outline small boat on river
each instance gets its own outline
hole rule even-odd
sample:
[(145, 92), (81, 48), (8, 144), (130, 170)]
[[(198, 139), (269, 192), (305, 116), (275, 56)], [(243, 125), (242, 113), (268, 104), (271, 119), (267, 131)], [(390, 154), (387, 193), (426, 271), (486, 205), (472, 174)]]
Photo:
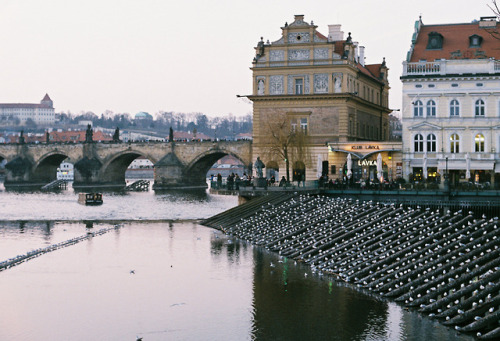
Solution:
[(100, 193), (79, 193), (78, 201), (80, 204), (94, 206), (103, 204), (102, 194)]

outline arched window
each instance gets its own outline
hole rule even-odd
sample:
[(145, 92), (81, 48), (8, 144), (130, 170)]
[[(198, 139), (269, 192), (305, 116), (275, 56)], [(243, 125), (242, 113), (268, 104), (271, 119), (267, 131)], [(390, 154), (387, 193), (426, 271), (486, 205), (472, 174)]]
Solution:
[(422, 134), (416, 134), (414, 138), (414, 152), (424, 152), (424, 140)]
[(477, 99), (475, 103), (475, 116), (485, 116), (485, 104), (483, 100), (481, 99)]
[(485, 140), (484, 135), (480, 134), (477, 134), (475, 137), (475, 152), (484, 152), (485, 150)]
[(429, 100), (426, 104), (426, 116), (429, 117), (435, 117), (436, 115), (436, 104), (434, 100)]
[(453, 153), (459, 153), (460, 148), (460, 137), (457, 135), (459, 134), (452, 134), (450, 137), (450, 152)]
[(418, 100), (414, 102), (414, 117), (422, 117), (423, 115), (423, 105), (422, 101)]
[(436, 152), (437, 148), (436, 147), (436, 136), (433, 134), (429, 134), (427, 137), (427, 152)]
[(459, 100), (453, 99), (450, 103), (450, 116), (459, 116), (460, 114), (460, 105), (458, 101)]

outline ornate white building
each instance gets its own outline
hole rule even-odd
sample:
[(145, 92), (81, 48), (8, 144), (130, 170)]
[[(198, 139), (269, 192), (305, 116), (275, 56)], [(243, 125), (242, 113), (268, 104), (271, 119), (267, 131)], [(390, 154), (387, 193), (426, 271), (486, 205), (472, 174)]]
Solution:
[(403, 66), (403, 106), (402, 110), (404, 175), (407, 180), (411, 178), (418, 180), (424, 178), (444, 183), (445, 174), (449, 175), (450, 184), (454, 187), (466, 182), (500, 185), (500, 93), (500, 42), (489, 33), (498, 27), (498, 23), (494, 17), (486, 17), (472, 23), (458, 24), (424, 25), (421, 19), (415, 23), (415, 31), (412, 38), (412, 45)]
[(20, 124), (25, 124), (28, 119), (30, 119), (37, 124), (53, 124), (55, 121), (55, 113), (53, 103), (47, 93), (39, 104), (23, 103), (0, 103), (0, 124), (4, 122), (11, 121), (18, 119)]

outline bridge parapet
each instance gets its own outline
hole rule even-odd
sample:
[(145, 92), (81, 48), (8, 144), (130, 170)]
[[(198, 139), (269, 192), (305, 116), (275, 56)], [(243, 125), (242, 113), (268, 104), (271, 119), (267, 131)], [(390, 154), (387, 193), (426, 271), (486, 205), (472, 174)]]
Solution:
[(211, 165), (225, 155), (233, 155), (248, 167), (251, 163), (252, 157), (252, 141), (205, 141), (201, 142), (180, 142), (170, 143), (166, 142), (98, 143), (38, 144), (6, 144), (0, 145), (0, 161), (5, 158), (8, 162), (6, 166), (7, 172), (5, 183), (5, 187), (40, 187), (56, 179), (57, 168), (64, 159), (75, 164), (75, 171), (74, 188), (97, 187), (111, 187), (120, 188), (125, 186), (125, 172), (131, 162), (136, 158), (142, 156), (152, 161), (155, 166), (154, 189), (164, 189), (190, 187), (206, 187), (206, 174)]

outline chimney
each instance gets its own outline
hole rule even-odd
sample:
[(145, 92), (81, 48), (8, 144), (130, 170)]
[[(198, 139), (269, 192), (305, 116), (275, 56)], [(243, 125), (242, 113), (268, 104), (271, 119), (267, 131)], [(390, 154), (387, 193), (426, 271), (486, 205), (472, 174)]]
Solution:
[(359, 42), (353, 42), (354, 50), (355, 62), (356, 60), (359, 64), (359, 51), (358, 46), (359, 48)]
[(364, 68), (365, 64), (365, 47), (363, 46), (359, 46), (359, 62)]
[(294, 15), (294, 19), (295, 21), (299, 21), (299, 22), (304, 20), (304, 15)]
[(487, 17), (481, 17), (479, 23), (479, 28), (495, 28), (497, 24), (497, 18), (494, 16), (491, 16)]
[(332, 42), (344, 40), (344, 33), (345, 32), (341, 31), (341, 26), (340, 24), (337, 24), (333, 25), (328, 25), (329, 30), (328, 39), (329, 42)]

